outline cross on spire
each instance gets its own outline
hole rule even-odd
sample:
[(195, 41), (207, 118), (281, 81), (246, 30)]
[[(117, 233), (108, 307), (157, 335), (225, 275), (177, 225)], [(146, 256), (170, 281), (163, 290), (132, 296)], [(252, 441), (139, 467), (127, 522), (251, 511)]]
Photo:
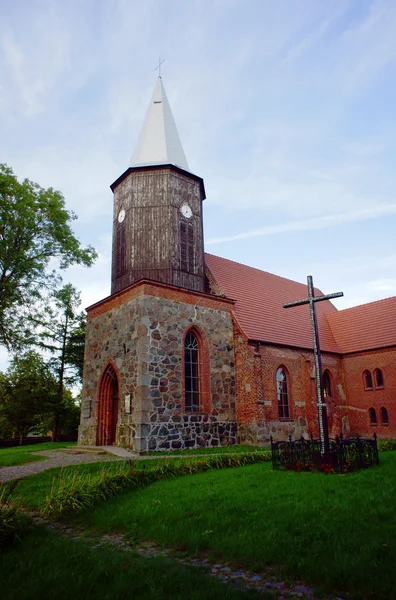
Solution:
[(161, 60), (161, 58), (159, 58), (159, 62), (157, 68), (156, 66), (155, 70), (158, 70), (158, 76), (161, 77), (161, 66), (165, 60), (166, 59)]
[(315, 307), (315, 303), (320, 301), (327, 300), (343, 296), (343, 292), (339, 292), (315, 297), (313, 282), (313, 276), (307, 276), (308, 292), (308, 298), (283, 304), (283, 308), (288, 308), (306, 304), (310, 305), (310, 315), (312, 332), (315, 367), (315, 372), (317, 396), (319, 431), (321, 450), (322, 455), (329, 451), (329, 437), (326, 406), (324, 398), (322, 375), (322, 368), (318, 328)]

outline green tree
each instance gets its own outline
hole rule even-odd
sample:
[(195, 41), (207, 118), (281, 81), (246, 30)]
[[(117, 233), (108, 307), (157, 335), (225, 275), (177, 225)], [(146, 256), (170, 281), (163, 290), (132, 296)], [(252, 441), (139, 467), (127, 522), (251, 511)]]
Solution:
[(76, 289), (69, 283), (54, 292), (43, 312), (43, 316), (32, 319), (38, 331), (39, 344), (41, 348), (51, 353), (53, 358), (49, 361), (56, 376), (58, 384), (57, 398), (54, 413), (53, 436), (55, 442), (59, 434), (62, 415), (66, 407), (65, 385), (72, 385), (81, 380), (83, 364), (85, 335), (85, 313), (79, 310), (80, 304), (80, 296)]
[(0, 344), (13, 348), (20, 347), (33, 334), (28, 328), (27, 313), (33, 311), (36, 302), (53, 286), (56, 280), (55, 273), (48, 270), (51, 259), (57, 259), (61, 270), (73, 264), (91, 266), (96, 258), (96, 251), (91, 247), (83, 248), (71, 230), (71, 222), (77, 217), (73, 212), (66, 210), (64, 198), (61, 193), (50, 188), (44, 189), (26, 178), (22, 183), (18, 181), (11, 168), (3, 164), (0, 168)]
[(29, 351), (23, 355), (14, 357), (8, 369), (5, 373), (0, 372), (0, 423), (3, 429), (2, 435), (18, 435), (21, 445), (24, 438), (33, 427), (39, 426), (43, 418), (55, 410), (58, 388), (58, 384), (55, 377), (42, 357), (37, 352)]

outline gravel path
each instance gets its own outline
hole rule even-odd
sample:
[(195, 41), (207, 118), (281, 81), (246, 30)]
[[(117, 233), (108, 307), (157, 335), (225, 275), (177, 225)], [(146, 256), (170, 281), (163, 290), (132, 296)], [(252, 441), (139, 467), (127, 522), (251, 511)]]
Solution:
[[(300, 582), (282, 581), (276, 574), (276, 570), (269, 567), (264, 572), (254, 572), (248, 569), (236, 568), (233, 564), (214, 562), (205, 556), (185, 556), (181, 557), (170, 548), (162, 548), (150, 541), (144, 541), (135, 543), (121, 533), (113, 533), (105, 534), (100, 537), (90, 534), (81, 527), (76, 527), (72, 525), (44, 519), (36, 513), (30, 513), (36, 525), (43, 525), (50, 530), (67, 536), (77, 542), (83, 540), (91, 544), (92, 548), (99, 550), (109, 546), (121, 552), (136, 552), (143, 558), (165, 557), (184, 566), (198, 568), (209, 576), (219, 579), (223, 584), (230, 585), (237, 589), (244, 590), (253, 590), (275, 600), (294, 600), (298, 597), (302, 600), (318, 600), (313, 587)], [(320, 595), (320, 600), (344, 600), (341, 596), (331, 595)]]
[(35, 474), (51, 468), (90, 463), (119, 461), (124, 459), (118, 457), (105, 454), (71, 454), (60, 451), (53, 450), (51, 451), (39, 451), (34, 454), (48, 458), (47, 460), (29, 463), (17, 466), (0, 467), (0, 482), (5, 482)]

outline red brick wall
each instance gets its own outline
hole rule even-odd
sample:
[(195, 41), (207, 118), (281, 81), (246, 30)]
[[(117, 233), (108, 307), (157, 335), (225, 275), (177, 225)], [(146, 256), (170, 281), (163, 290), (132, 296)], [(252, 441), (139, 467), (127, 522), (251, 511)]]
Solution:
[[(389, 349), (356, 354), (343, 357), (343, 364), (347, 398), (347, 402), (351, 434), (370, 435), (376, 432), (379, 439), (396, 438), (396, 349)], [(365, 368), (371, 371), (373, 382), (373, 390), (365, 390), (363, 375)], [(375, 384), (374, 371), (377, 367), (382, 370), (384, 385), (382, 389), (376, 389)], [(388, 410), (389, 425), (382, 425), (380, 410), (382, 406)], [(369, 408), (375, 408), (377, 417), (377, 425), (370, 425)]]
[[(276, 386), (276, 372), (279, 367), (285, 368), (288, 378), (288, 386), (290, 417), (290, 421), (298, 421), (303, 425), (305, 420), (309, 433), (318, 436), (317, 409), (313, 352), (278, 346), (259, 345), (262, 369), (262, 383), (264, 395), (264, 404), (260, 411), (260, 417), (268, 421), (279, 421), (277, 393)], [(342, 418), (345, 413), (345, 404), (340, 356), (322, 353), (322, 366), (329, 371), (332, 385), (332, 397), (327, 400), (330, 435), (334, 437), (339, 434), (342, 429)]]
[(234, 315), (233, 324), (233, 329), (235, 353), (236, 400), (236, 415), (238, 424), (246, 424), (254, 422), (258, 419), (258, 396), (257, 383), (259, 372), (257, 372), (257, 364), (254, 350), (248, 344), (248, 339), (239, 326)]

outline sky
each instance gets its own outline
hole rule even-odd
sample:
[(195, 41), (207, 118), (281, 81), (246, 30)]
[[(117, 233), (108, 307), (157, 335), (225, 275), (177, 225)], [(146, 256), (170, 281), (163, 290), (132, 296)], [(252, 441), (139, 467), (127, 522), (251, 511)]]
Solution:
[[(12, 167), (16, 175), (62, 191), (68, 208), (79, 216), (72, 227), (83, 245), (92, 244), (100, 254), (94, 268), (71, 267), (62, 277), (80, 289), (84, 308), (110, 294), (112, 195), (109, 187), (127, 168), (156, 82), (158, 58), (165, 59), (160, 71), (190, 169), (205, 180), (204, 225), (206, 251), (304, 283), (308, 274), (325, 294), (343, 290), (345, 297), (334, 302), (339, 309), (396, 295), (396, 269), (396, 2), (389, 0), (188, 0), (0, 0), (0, 161)], [(5, 360), (4, 349), (0, 353), (0, 369)]]

